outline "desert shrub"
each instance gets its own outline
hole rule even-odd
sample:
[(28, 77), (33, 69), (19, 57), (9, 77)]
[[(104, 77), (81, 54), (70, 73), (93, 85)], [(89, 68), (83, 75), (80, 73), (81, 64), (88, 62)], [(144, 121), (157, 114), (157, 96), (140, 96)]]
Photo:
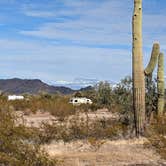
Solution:
[(115, 112), (119, 113), (121, 118), (121, 122), (125, 125), (131, 125), (131, 127), (134, 123), (134, 117), (132, 103), (132, 81), (131, 77), (128, 76), (123, 79), (122, 79), (120, 83), (116, 85), (116, 86), (113, 90), (113, 94), (114, 104), (112, 108), (114, 111)]
[(37, 140), (36, 136), (32, 135), (35, 134), (30, 130), (29, 130), (22, 125), (17, 125), (16, 127), (15, 123), (17, 119), (17, 117), (9, 111), (9, 109), (8, 105), (4, 105), (0, 107), (0, 165), (11, 166), (23, 166), (21, 165), (28, 166), (39, 166), (37, 165), (44, 166), (52, 166), (56, 165), (56, 161), (47, 157), (47, 154), (42, 150), (40, 148), (39, 144), (37, 144)]
[(69, 98), (65, 97), (67, 98), (63, 97), (59, 97), (59, 98), (54, 101), (53, 101), (49, 103), (49, 102), (48, 100), (49, 105), (47, 106), (46, 110), (52, 114), (53, 115), (59, 118), (59, 120), (60, 120), (64, 121), (62, 120), (66, 119), (64, 118), (69, 116), (75, 114), (76, 110), (76, 109), (73, 105), (69, 103)]
[(42, 131), (40, 137), (42, 143), (48, 143), (53, 140), (62, 140), (65, 142), (71, 141), (72, 140), (76, 140), (92, 138), (99, 140), (100, 139), (104, 139), (106, 138), (111, 139), (115, 139), (120, 138), (125, 135), (127, 128), (126, 126), (117, 121), (109, 120), (105, 119), (91, 120), (88, 116), (84, 117), (80, 117), (79, 115), (73, 115), (75, 116), (69, 118), (68, 120), (61, 122), (53, 122), (52, 124), (44, 123), (43, 123), (42, 127)]
[(153, 76), (146, 76), (145, 81), (146, 85), (145, 83), (146, 91), (145, 90), (146, 94), (146, 116), (149, 123), (150, 120), (152, 115), (157, 113), (157, 97), (158, 99), (157, 91), (157, 87), (156, 82), (158, 81), (154, 78), (151, 77)]
[(99, 106), (97, 103), (93, 103), (91, 104), (81, 104), (75, 107), (75, 110), (78, 112), (94, 112), (103, 107)]
[(107, 82), (101, 82), (96, 86), (97, 94), (97, 101), (98, 105), (100, 105), (102, 107), (110, 108), (110, 106), (112, 103), (111, 92), (111, 88), (109, 83)]
[(28, 100), (17, 100), (6, 102), (16, 111), (22, 111), (26, 114), (35, 113), (38, 111), (44, 112), (48, 112), (55, 116), (61, 120), (64, 120), (65, 117), (75, 114), (75, 107), (71, 104), (69, 104), (69, 97), (67, 96), (53, 95), (45, 94), (41, 94), (37, 96), (30, 96), (29, 95)]
[(88, 140), (89, 144), (90, 142), (91, 148), (92, 149), (95, 151), (96, 151), (107, 141), (102, 140), (99, 140), (93, 137), (89, 137)]
[(82, 97), (86, 97), (91, 99), (93, 102), (93, 103), (97, 103), (97, 92), (95, 88), (96, 87), (89, 89), (90, 90), (83, 91), (81, 92), (82, 96)]
[(74, 93), (74, 97), (83, 97), (83, 95), (81, 91), (78, 91)]
[(145, 143), (145, 146), (148, 147), (155, 149), (157, 153), (159, 153), (163, 159), (166, 159), (166, 118), (165, 116), (163, 117), (153, 121), (149, 127), (148, 127), (146, 135), (148, 139), (148, 142)]
[(30, 104), (28, 100), (12, 100), (14, 101), (9, 101), (9, 104), (13, 106), (14, 110), (19, 111), (23, 111), (28, 108), (30, 108)]

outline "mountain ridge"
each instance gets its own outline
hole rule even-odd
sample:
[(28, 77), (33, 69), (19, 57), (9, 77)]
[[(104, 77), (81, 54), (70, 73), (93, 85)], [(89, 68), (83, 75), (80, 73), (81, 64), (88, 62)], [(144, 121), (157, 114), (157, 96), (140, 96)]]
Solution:
[(5, 93), (14, 94), (26, 94), (24, 93), (33, 94), (37, 94), (41, 92), (45, 92), (53, 94), (53, 93), (70, 94), (74, 93), (76, 91), (72, 89), (64, 86), (57, 86), (49, 85), (45, 83), (39, 79), (25, 79), (15, 78), (11, 78), (9, 79), (0, 79), (0, 88), (1, 92)]

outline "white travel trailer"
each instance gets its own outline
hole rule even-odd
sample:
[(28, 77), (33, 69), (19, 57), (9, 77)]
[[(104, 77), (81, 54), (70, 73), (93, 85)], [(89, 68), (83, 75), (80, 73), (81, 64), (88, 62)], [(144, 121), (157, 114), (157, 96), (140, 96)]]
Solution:
[(92, 103), (91, 99), (90, 99), (83, 97), (74, 97), (70, 99), (69, 103), (70, 103), (74, 105), (87, 104), (92, 104)]
[(8, 101), (13, 100), (23, 100), (24, 98), (24, 96), (18, 95), (9, 95), (8, 97)]

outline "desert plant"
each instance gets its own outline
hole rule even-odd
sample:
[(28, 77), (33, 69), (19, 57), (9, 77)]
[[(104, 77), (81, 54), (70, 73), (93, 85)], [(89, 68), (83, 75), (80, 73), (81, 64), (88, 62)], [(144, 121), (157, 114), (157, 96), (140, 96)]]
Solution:
[(145, 78), (146, 90), (145, 88), (146, 96), (146, 118), (148, 123), (150, 123), (150, 122), (157, 113), (157, 89), (156, 85), (157, 81), (156, 78), (152, 78), (152, 76), (146, 76)]
[(166, 136), (165, 138), (166, 132), (166, 118), (164, 117), (158, 117), (158, 121), (154, 120), (152, 124), (148, 126), (148, 131), (147, 129), (146, 135), (148, 140), (149, 141), (145, 142), (145, 147), (149, 147), (155, 149), (157, 153), (159, 153), (163, 159), (166, 159)]
[(0, 165), (11, 166), (23, 166), (21, 165), (28, 166), (38, 166), (36, 165), (45, 166), (54, 166), (56, 165), (56, 161), (47, 157), (47, 154), (42, 150), (41, 150), (39, 145), (36, 141), (35, 137), (32, 134), (31, 130), (22, 125), (14, 125), (17, 123), (15, 123), (17, 119), (14, 114), (9, 111), (8, 105), (3, 105), (3, 109), (1, 106), (0, 111)]
[(79, 140), (84, 139), (89, 140), (87, 139), (93, 138), (93, 140), (99, 140), (108, 138), (109, 139), (115, 139), (120, 138), (126, 134), (127, 129), (126, 125), (124, 125), (120, 122), (115, 120), (101, 119), (94, 120), (90, 120), (88, 116), (84, 117), (80, 117), (79, 115), (74, 115), (74, 116), (69, 118), (69, 119), (62, 122), (53, 122), (52, 124), (48, 123), (43, 123), (41, 128), (42, 132), (41, 132), (39, 137), (41, 143), (48, 143), (54, 140), (58, 141), (59, 140), (63, 140), (64, 142), (68, 142), (74, 140)]
[(109, 106), (110, 106), (112, 102), (111, 95), (111, 88), (109, 83), (107, 82), (100, 82), (97, 86), (96, 84), (97, 96), (97, 102), (101, 107), (105, 107), (109, 108)]
[(132, 48), (133, 64), (133, 105), (135, 113), (135, 117), (136, 135), (138, 136), (143, 134), (144, 133), (145, 123), (145, 87), (144, 76), (143, 63), (142, 44), (142, 0), (134, 0), (134, 11), (132, 23), (133, 29), (133, 50)]
[[(161, 53), (160, 52), (160, 48), (158, 43), (155, 43), (153, 46), (150, 62), (145, 70), (143, 70), (143, 65), (142, 44), (142, 0), (134, 0), (134, 11), (132, 23), (133, 27), (133, 56), (133, 105), (135, 116), (136, 135), (139, 136), (144, 134), (146, 122), (145, 121), (145, 78), (144, 80), (145, 75), (152, 75), (152, 73), (156, 65), (158, 57), (159, 55), (158, 67), (159, 67), (158, 72), (158, 115), (162, 114), (163, 113), (164, 103), (163, 95), (164, 83), (163, 76), (164, 72), (163, 67), (164, 69), (164, 63), (163, 54)], [(160, 53), (160, 57), (159, 54), (159, 52)]]
[(132, 107), (132, 80), (130, 76), (128, 76), (123, 79), (122, 79), (120, 83), (119, 82), (113, 90), (113, 94), (114, 104), (113, 109), (115, 109), (116, 113), (118, 113), (120, 116), (120, 122), (125, 125), (129, 127), (133, 128), (134, 116), (133, 110)]
[(160, 53), (158, 61), (158, 66), (157, 77), (157, 81), (158, 97), (158, 106), (157, 104), (158, 111), (158, 115), (159, 117), (163, 115), (165, 100), (164, 96), (165, 92), (165, 88), (164, 75), (164, 54), (162, 53)]

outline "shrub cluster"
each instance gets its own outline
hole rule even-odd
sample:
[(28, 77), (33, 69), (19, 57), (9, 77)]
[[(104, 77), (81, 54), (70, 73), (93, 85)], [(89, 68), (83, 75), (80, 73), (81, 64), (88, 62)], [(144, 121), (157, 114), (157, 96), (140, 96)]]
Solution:
[(158, 118), (158, 119), (153, 121), (149, 127), (148, 127), (146, 135), (148, 139), (148, 142), (145, 143), (146, 147), (149, 147), (155, 149), (157, 153), (159, 153), (162, 158), (165, 159), (166, 159), (166, 117), (161, 117), (163, 118)]
[(47, 94), (43, 95), (42, 94), (37, 96), (30, 96), (25, 98), (27, 99), (23, 100), (16, 100), (7, 102), (8, 105), (14, 109), (12, 110), (18, 111), (22, 111), (26, 114), (35, 113), (38, 111), (44, 112), (48, 112), (53, 115), (57, 117), (61, 120), (62, 120), (70, 115), (76, 114), (75, 113), (75, 108), (73, 105), (69, 104), (69, 98), (68, 96), (52, 95)]
[(42, 131), (40, 137), (39, 135), (41, 143), (48, 143), (53, 140), (62, 140), (65, 142), (76, 140), (94, 138), (97, 140), (102, 139), (115, 139), (120, 138), (125, 135), (128, 127), (119, 122), (114, 120), (107, 119), (89, 120), (89, 117), (87, 116), (83, 118), (75, 115), (67, 120), (62, 122), (53, 122), (52, 124), (48, 123), (43, 123), (42, 126)]
[(0, 108), (0, 165), (9, 166), (38, 166), (36, 165), (45, 166), (54, 166), (56, 165), (56, 161), (47, 157), (47, 155), (44, 151), (40, 149), (39, 144), (37, 144), (37, 140), (36, 133), (30, 129), (26, 128), (25, 126), (19, 125), (16, 126), (15, 123), (17, 119), (9, 110), (8, 106), (3, 105), (3, 108)]

